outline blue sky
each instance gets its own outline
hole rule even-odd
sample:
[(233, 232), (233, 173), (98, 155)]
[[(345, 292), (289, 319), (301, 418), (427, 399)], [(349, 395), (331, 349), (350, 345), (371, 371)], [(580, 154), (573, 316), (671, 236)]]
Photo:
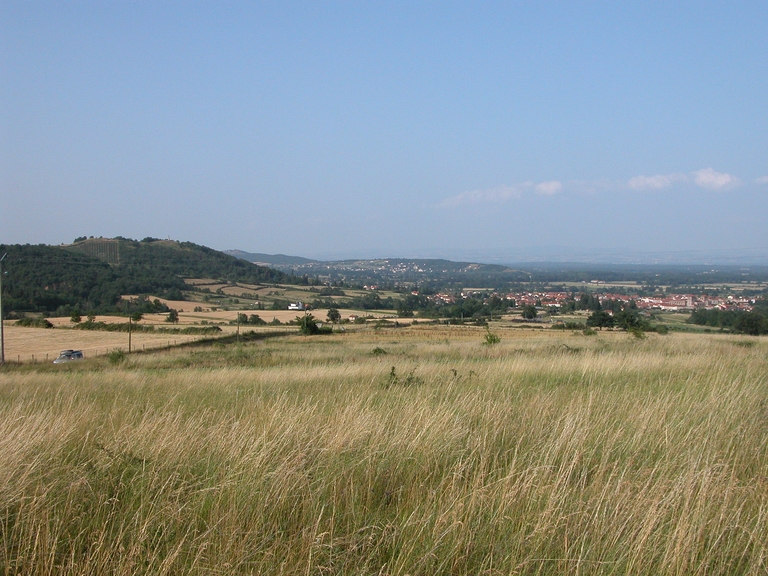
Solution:
[(81, 235), (173, 238), (228, 249), (328, 258), (405, 256), (489, 260), (685, 253), (703, 256), (720, 251), (768, 260), (768, 5), (764, 2), (300, 2), (6, 2), (0, 4), (0, 243), (63, 243)]

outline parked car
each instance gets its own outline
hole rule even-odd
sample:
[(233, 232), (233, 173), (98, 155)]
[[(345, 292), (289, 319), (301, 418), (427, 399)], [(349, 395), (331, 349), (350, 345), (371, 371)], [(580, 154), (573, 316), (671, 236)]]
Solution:
[(62, 350), (60, 354), (53, 362), (55, 364), (63, 363), (71, 361), (80, 360), (84, 359), (83, 351), (78, 350)]

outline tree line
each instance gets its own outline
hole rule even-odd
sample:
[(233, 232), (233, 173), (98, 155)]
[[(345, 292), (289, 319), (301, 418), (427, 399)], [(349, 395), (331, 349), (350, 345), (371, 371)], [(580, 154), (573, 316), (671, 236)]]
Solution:
[(753, 311), (727, 310), (714, 309), (710, 310), (695, 310), (687, 321), (693, 324), (715, 328), (726, 329), (739, 333), (751, 335), (759, 335), (768, 334), (768, 304), (764, 302), (757, 305)]

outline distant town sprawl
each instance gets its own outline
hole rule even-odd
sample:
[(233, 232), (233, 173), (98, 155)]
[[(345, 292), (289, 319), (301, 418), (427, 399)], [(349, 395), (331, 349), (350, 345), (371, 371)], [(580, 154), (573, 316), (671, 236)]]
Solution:
[[(757, 299), (731, 295), (724, 297), (712, 297), (704, 295), (682, 294), (676, 294), (668, 296), (641, 297), (618, 293), (598, 293), (593, 296), (598, 299), (601, 305), (611, 301), (627, 303), (634, 301), (638, 309), (649, 310), (676, 311), (690, 311), (698, 309), (706, 309), (752, 311)], [(553, 292), (525, 292), (495, 293), (490, 295), (512, 302), (517, 306), (531, 305), (559, 309), (574, 301), (574, 294), (570, 292)], [(466, 290), (458, 294), (442, 293), (426, 296), (432, 301), (444, 304), (455, 304), (458, 298), (469, 298), (482, 293), (479, 291)], [(418, 295), (418, 291), (414, 291), (413, 295)]]

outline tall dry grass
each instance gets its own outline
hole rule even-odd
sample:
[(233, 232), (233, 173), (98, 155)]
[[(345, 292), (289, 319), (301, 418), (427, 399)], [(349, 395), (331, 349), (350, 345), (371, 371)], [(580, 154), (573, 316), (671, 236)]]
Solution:
[(136, 356), (119, 368), (93, 362), (54, 371), (47, 369), (0, 371), (0, 561), (6, 574), (636, 574), (765, 574), (768, 538), (768, 342), (717, 336), (674, 335), (638, 341), (616, 333), (591, 337), (537, 333), (520, 337), (502, 333), (502, 343), (491, 348), (480, 346), (482, 332), (415, 328), (320, 338), (292, 337), (246, 347)]

